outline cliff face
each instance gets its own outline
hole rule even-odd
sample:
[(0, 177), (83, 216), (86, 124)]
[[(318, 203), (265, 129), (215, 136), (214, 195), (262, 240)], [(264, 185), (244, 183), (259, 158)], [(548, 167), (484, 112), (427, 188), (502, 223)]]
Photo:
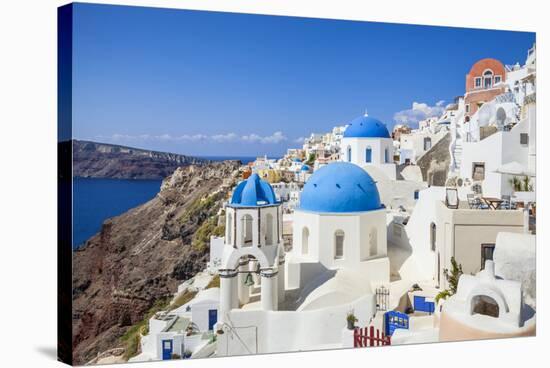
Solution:
[(119, 339), (130, 326), (142, 320), (144, 315), (158, 299), (176, 292), (178, 284), (204, 268), (208, 257), (208, 247), (197, 246), (195, 231), (209, 224), (208, 219), (215, 215), (236, 181), (239, 163), (235, 161), (224, 161), (201, 166), (192, 165), (178, 168), (174, 173), (165, 179), (157, 196), (148, 202), (104, 223), (100, 232), (87, 241), (84, 247), (73, 254), (73, 343), (75, 364), (83, 364), (95, 357), (97, 353), (118, 346)]
[(192, 164), (195, 165), (203, 165), (209, 162), (208, 160), (177, 154), (153, 151), (122, 146), (109, 144), (86, 141), (73, 140), (73, 175), (79, 177), (111, 178), (124, 179), (163, 179), (172, 173), (178, 167)]
[(450, 157), (449, 146), (451, 142), (451, 136), (448, 132), (444, 137), (439, 140), (436, 144), (417, 161), (417, 165), (421, 168), (423, 179), (425, 181), (430, 185), (439, 186), (444, 186), (446, 182), (451, 159)]

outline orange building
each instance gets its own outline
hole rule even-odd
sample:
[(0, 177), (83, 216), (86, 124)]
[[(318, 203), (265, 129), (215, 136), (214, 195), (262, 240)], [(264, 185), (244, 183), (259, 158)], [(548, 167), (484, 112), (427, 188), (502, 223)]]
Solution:
[(505, 92), (504, 82), (506, 77), (506, 70), (503, 64), (498, 60), (490, 58), (486, 58), (478, 61), (472, 67), (466, 77), (466, 92), (465, 97), (466, 116), (470, 116), (474, 114), (482, 104), (491, 100), (495, 97)]
[(242, 179), (244, 180), (248, 179), (251, 175), (252, 174), (252, 170), (248, 169), (242, 171)]

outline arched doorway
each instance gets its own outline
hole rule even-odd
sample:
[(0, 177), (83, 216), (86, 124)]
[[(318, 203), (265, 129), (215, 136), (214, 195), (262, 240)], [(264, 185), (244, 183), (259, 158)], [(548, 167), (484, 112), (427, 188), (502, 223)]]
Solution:
[(491, 88), (493, 84), (493, 73), (491, 69), (484, 71), (483, 76), (483, 87), (486, 88)]
[(247, 214), (241, 218), (241, 244), (244, 246), (251, 246), (253, 241), (253, 219), (251, 215)]
[[(278, 280), (279, 270), (276, 263), (268, 260), (268, 256), (258, 247), (234, 248), (230, 255), (224, 262), (223, 267), (219, 269), (220, 277), (220, 308), (223, 321), (225, 321), (228, 312), (233, 309), (237, 309), (247, 304), (258, 302), (263, 310), (277, 310), (278, 306)], [(259, 276), (260, 285), (257, 285), (257, 280)]]

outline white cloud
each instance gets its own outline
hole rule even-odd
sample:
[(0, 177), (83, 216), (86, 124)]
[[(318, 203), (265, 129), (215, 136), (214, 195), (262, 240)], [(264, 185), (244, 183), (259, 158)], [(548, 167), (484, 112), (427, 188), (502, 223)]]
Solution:
[(271, 144), (277, 144), (287, 140), (287, 138), (280, 130), (270, 135), (266, 136), (262, 136), (255, 133), (240, 136), (233, 132), (220, 134), (208, 135), (200, 134), (174, 136), (169, 134), (153, 135), (146, 134), (136, 135), (129, 135), (116, 133), (110, 136), (97, 135), (95, 139), (102, 139), (117, 142), (156, 141), (174, 142), (181, 141), (189, 141), (193, 142), (200, 141), (209, 141), (217, 143), (236, 142), (252, 143)]
[(256, 134), (252, 133), (252, 134), (242, 136), (241, 138), (243, 141), (250, 142), (254, 143), (259, 141), (263, 138), (262, 137)]
[(217, 134), (210, 137), (210, 138), (216, 142), (228, 142), (236, 140), (239, 137), (234, 133), (228, 133), (226, 134)]
[(303, 144), (305, 142), (306, 138), (304, 137), (300, 137), (293, 140), (294, 143)]
[(208, 139), (208, 136), (201, 134), (196, 134), (194, 135), (183, 135), (178, 137), (178, 140), (191, 141), (202, 141)]
[(394, 120), (399, 124), (406, 124), (410, 126), (416, 127), (419, 121), (421, 121), (431, 117), (436, 117), (441, 115), (445, 112), (444, 100), (439, 100), (434, 106), (430, 106), (425, 103), (413, 102), (411, 109), (404, 110), (394, 113)]
[(287, 140), (287, 138), (281, 131), (277, 131), (270, 136), (263, 137), (261, 141), (262, 143), (269, 144), (277, 144)]

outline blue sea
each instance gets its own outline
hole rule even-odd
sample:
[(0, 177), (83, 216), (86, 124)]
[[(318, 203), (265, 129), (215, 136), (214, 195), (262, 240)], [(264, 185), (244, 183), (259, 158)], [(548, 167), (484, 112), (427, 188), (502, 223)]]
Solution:
[(73, 250), (79, 247), (88, 239), (99, 231), (103, 222), (107, 219), (121, 214), (132, 208), (144, 203), (153, 198), (159, 191), (162, 180), (136, 180), (114, 179), (73, 178)]
[[(78, 178), (74, 178), (73, 183), (73, 249), (80, 247), (92, 236), (99, 232), (103, 223), (107, 219), (121, 214), (150, 200), (159, 192), (162, 180), (138, 180), (116, 179)], [(239, 160), (244, 164), (254, 161), (257, 157), (245, 156), (204, 156), (202, 157), (213, 161), (232, 160)]]

